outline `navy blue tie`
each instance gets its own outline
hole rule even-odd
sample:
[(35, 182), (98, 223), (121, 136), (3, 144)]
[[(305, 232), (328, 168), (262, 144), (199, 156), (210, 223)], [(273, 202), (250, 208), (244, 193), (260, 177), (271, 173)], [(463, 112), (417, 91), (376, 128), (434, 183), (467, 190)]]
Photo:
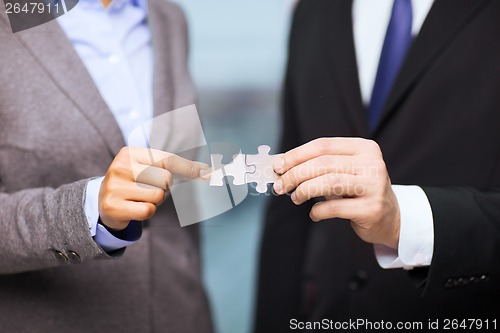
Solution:
[(372, 131), (375, 129), (386, 101), (394, 83), (396, 77), (405, 58), (407, 52), (412, 41), (412, 5), (411, 0), (395, 0), (393, 6), (391, 19), (387, 31), (380, 59), (376, 78), (368, 111), (369, 126)]

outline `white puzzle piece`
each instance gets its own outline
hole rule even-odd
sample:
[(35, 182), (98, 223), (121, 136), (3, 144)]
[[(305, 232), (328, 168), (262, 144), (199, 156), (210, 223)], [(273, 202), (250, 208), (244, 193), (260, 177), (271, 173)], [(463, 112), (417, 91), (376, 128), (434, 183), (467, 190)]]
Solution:
[(245, 174), (255, 172), (255, 166), (248, 166), (245, 162), (245, 155), (241, 153), (233, 156), (233, 160), (231, 163), (224, 165), (222, 162), (223, 156), (219, 154), (211, 154), (212, 171), (210, 179), (210, 186), (224, 186), (223, 178), (229, 176), (233, 176), (233, 185), (242, 185), (246, 184), (245, 179)]
[(223, 155), (217, 154), (211, 154), (212, 170), (210, 181), (210, 186), (223, 186), (224, 183), (223, 178), (227, 176), (233, 176), (233, 185), (241, 185), (249, 183), (257, 183), (256, 189), (258, 193), (263, 193), (267, 192), (267, 184), (273, 183), (278, 179), (278, 175), (273, 171), (273, 163), (276, 155), (268, 155), (271, 149), (268, 145), (263, 145), (258, 147), (259, 154), (249, 155), (241, 154), (235, 155), (232, 163), (226, 165), (222, 164)]
[(274, 183), (278, 179), (278, 175), (274, 172), (273, 165), (276, 155), (269, 155), (271, 148), (266, 145), (262, 145), (258, 147), (259, 154), (255, 155), (246, 155), (246, 161), (247, 165), (253, 165), (257, 168), (254, 173), (246, 173), (246, 183), (257, 183), (256, 191), (260, 193), (267, 193), (267, 184)]

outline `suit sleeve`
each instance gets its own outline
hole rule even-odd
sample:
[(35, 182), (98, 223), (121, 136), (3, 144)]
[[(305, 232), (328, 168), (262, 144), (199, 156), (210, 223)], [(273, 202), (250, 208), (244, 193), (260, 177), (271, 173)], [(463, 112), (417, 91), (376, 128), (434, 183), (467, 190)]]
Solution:
[(78, 182), (62, 186), (56, 189), (49, 188), (29, 189), (13, 193), (0, 193), (0, 274), (9, 274), (43, 269), (58, 266), (75, 264), (81, 261), (98, 257), (108, 257), (92, 238), (89, 231), (89, 226), (84, 213), (83, 204), (87, 179)]
[[(280, 332), (284, 330), (288, 332), (290, 318), (301, 318), (301, 309), (303, 264), (310, 224), (310, 220), (306, 218), (309, 214), (311, 205), (305, 204), (297, 207), (293, 204), (288, 195), (270, 197), (266, 211), (264, 231), (261, 246), (258, 282), (257, 311), (254, 332)], [(294, 67), (293, 63), (294, 29), (292, 24), (289, 58), (282, 103), (282, 132), (280, 148), (283, 153), (302, 144), (297, 127), (297, 121), (294, 106), (294, 100), (292, 73)]]
[(476, 189), (459, 187), (455, 188), (423, 187), (431, 205), (434, 219), (434, 250), (432, 262), (427, 275), (424, 268), (412, 273), (421, 282), (425, 282), (425, 293), (433, 293), (456, 288), (472, 288), (476, 285), (491, 284), (498, 284), (500, 280), (500, 270), (498, 264), (500, 257), (500, 188), (481, 191)]

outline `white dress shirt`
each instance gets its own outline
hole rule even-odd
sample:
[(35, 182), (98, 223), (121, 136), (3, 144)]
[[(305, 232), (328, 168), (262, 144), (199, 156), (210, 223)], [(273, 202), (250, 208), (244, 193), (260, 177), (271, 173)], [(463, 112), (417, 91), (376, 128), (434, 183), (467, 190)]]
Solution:
[[(120, 128), (127, 145), (132, 146), (146, 146), (146, 141), (127, 142), (129, 135), (138, 126), (153, 117), (153, 57), (150, 32), (147, 22), (147, 13), (146, 0), (115, 0), (105, 9), (100, 0), (82, 0), (71, 11), (57, 19), (59, 24), (69, 39), (93, 80), (97, 88), (113, 114)], [(135, 241), (123, 240), (115, 237), (105, 229), (103, 225), (98, 224), (99, 215), (98, 208), (98, 196), (103, 177), (90, 180), (87, 186), (84, 207), (88, 222), (90, 232), (96, 242), (107, 252), (131, 245)]]
[[(434, 234), (432, 210), (427, 197), (423, 190), (417, 186), (409, 186), (393, 185), (393, 189), (398, 201), (401, 215), (400, 237), (398, 251), (382, 245), (374, 245), (375, 252), (379, 265), (384, 268), (402, 268), (409, 269), (419, 266), (427, 266), (431, 264), (434, 244)], [(364, 104), (369, 106), (385, 37), (391, 16), (394, 0), (354, 0), (352, 12), (354, 38), (361, 93)], [(413, 11), (412, 34), (417, 36), (435, 0), (412, 0)]]

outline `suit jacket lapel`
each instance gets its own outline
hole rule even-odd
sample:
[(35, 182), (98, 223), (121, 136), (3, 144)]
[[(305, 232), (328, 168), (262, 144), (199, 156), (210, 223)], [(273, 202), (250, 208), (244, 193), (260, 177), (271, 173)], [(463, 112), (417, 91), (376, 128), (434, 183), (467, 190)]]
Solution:
[(462, 28), (469, 22), (470, 18), (483, 8), (490, 0), (436, 0), (419, 34), (415, 40), (409, 51), (406, 59), (395, 82), (381, 115), (380, 119), (373, 135), (377, 134), (390, 117), (397, 109), (411, 88), (443, 50), (453, 39)]
[(325, 43), (327, 50), (327, 55), (330, 61), (327, 61), (330, 67), (337, 90), (340, 94), (341, 99), (345, 108), (344, 112), (350, 120), (354, 130), (353, 135), (364, 137), (369, 135), (367, 118), (365, 108), (362, 103), (356, 59), (354, 43), (352, 20), (352, 0), (336, 1), (328, 0), (328, 10), (324, 11), (326, 25), (326, 38)]
[(165, 5), (169, 4), (162, 0), (148, 0), (148, 18), (152, 36), (152, 41), (154, 52), (154, 89), (153, 93), (154, 97), (154, 116), (159, 116), (165, 112), (170, 111), (174, 108), (174, 89), (173, 72), (171, 67), (172, 61), (171, 51), (172, 47), (171, 43), (176, 37), (172, 35), (180, 32), (173, 29), (170, 16), (172, 13)]
[(57, 22), (55, 20), (36, 27), (16, 34), (19, 39), (32, 54), (67, 98), (69, 98), (97, 131), (107, 145), (109, 152), (113, 157), (124, 144), (123, 137), (119, 127), (107, 105), (101, 96), (87, 70)]

